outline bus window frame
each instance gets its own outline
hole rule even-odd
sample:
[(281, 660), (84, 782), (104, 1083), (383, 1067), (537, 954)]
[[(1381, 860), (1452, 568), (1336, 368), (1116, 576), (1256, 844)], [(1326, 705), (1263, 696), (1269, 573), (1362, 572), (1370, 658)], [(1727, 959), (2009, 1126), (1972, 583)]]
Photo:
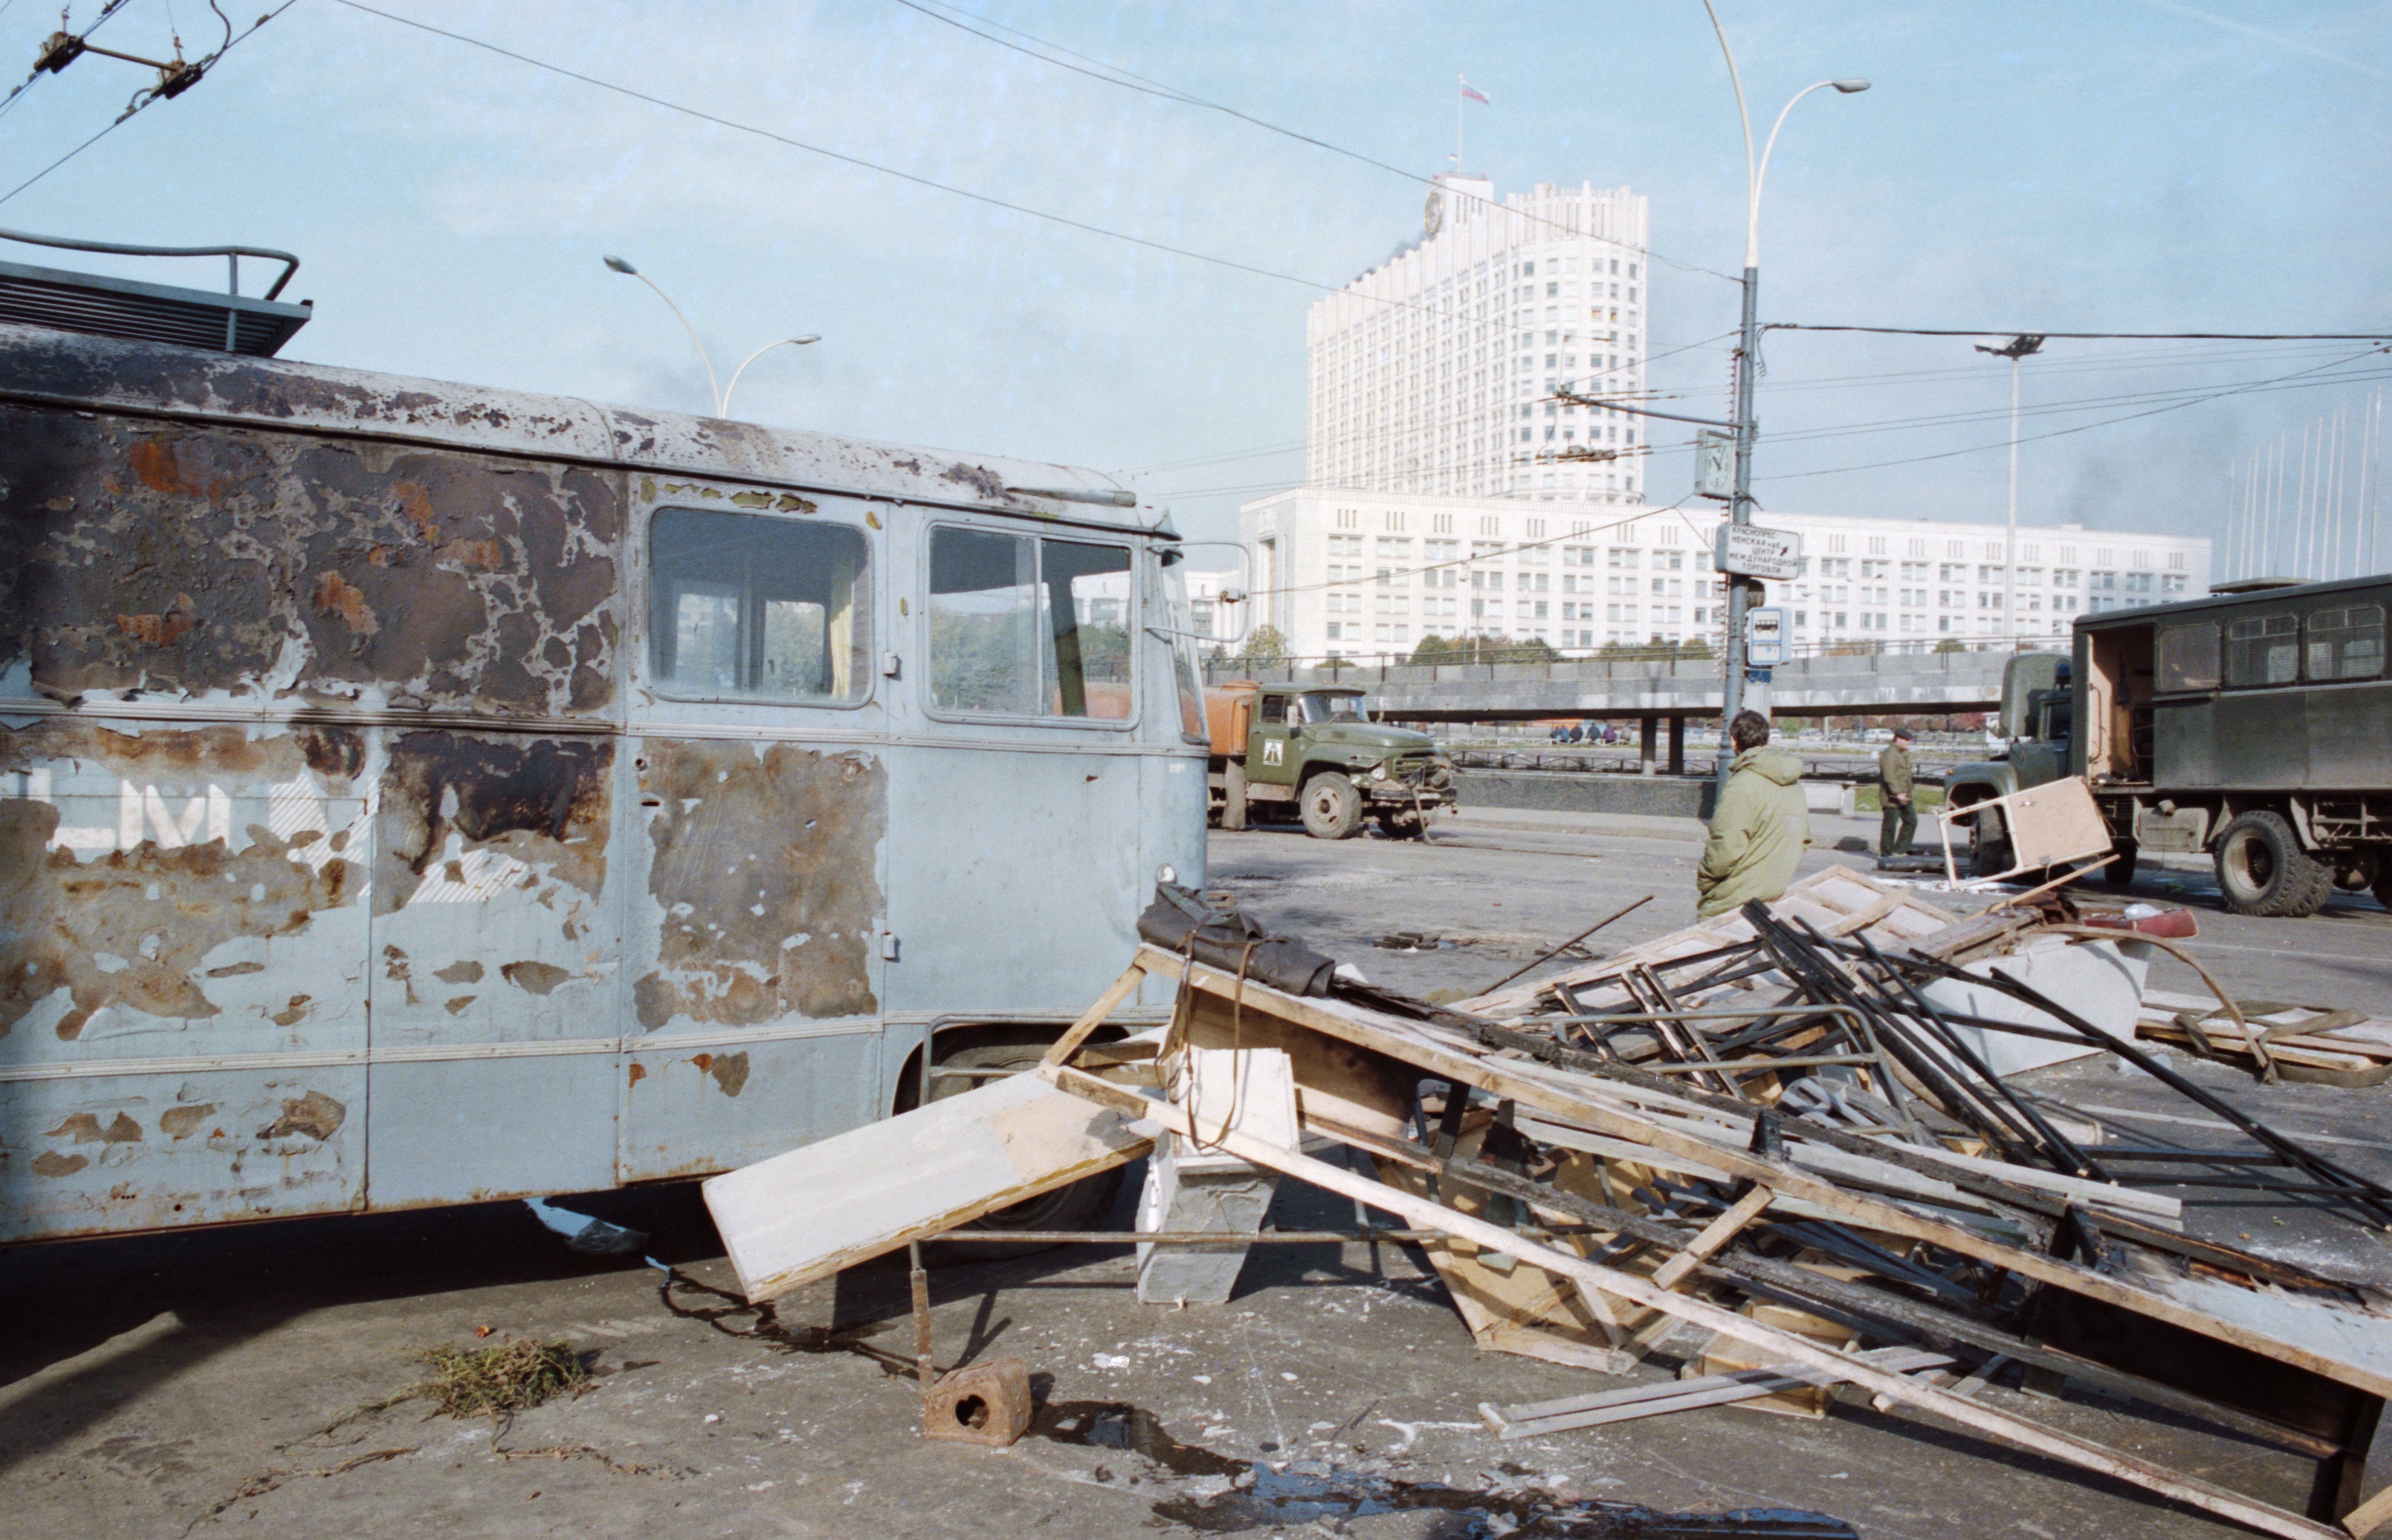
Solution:
[[(1134, 533), (1041, 524), (1027, 529), (1006, 520), (932, 517), (920, 524), (919, 553), (914, 594), (920, 659), (916, 694), (919, 709), (926, 719), (956, 725), (994, 724), (1057, 729), (1097, 729), (1111, 734), (1135, 734), (1143, 724), (1147, 692), (1140, 678), (1144, 647), (1140, 639), (1145, 623), (1142, 564), (1155, 559), (1152, 545)], [(939, 530), (947, 529), (1014, 538), (1125, 549), (1129, 558), (1125, 600), (1128, 610), (1130, 712), (1124, 717), (967, 711), (938, 706), (933, 686), (933, 549)], [(1052, 638), (1043, 639), (1042, 658)]]
[[(860, 503), (853, 514), (826, 502), (815, 513), (800, 516), (761, 509), (709, 506), (702, 499), (656, 501), (639, 511), (631, 564), (637, 576), (637, 593), (628, 594), (642, 629), (638, 646), (630, 649), (637, 685), (661, 702), (730, 709), (860, 711), (877, 703), (879, 689), (881, 638), (886, 633), (879, 614), (886, 607), (879, 577), (890, 549), (886, 541), (877, 541)], [(795, 526), (829, 526), (850, 531), (862, 540), (865, 568), (860, 588), (870, 607), (859, 666), (864, 675), (862, 693), (854, 698), (781, 698), (699, 693), (670, 687), (656, 670), (655, 608), (657, 578), (654, 554), (654, 526), (657, 516), (671, 511), (760, 519)]]

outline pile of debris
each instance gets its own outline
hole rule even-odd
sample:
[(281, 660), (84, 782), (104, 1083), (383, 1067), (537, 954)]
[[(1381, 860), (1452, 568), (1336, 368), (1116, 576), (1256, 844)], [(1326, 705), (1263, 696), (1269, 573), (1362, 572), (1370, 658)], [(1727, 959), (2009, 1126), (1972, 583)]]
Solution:
[[(2086, 917), (2050, 896), (1961, 918), (1839, 868), (1769, 903), (1517, 986), (1442, 1007), (1372, 987), (1309, 948), (1177, 891), (1159, 895), (1130, 968), (1057, 1044), (1040, 1069), (710, 1181), (706, 1196), (748, 1298), (757, 1301), (1152, 1151), (1141, 1214), (1140, 1295), (1154, 1301), (1224, 1299), (1282, 1175), (1394, 1216), (1424, 1246), (1480, 1345), (1617, 1375), (1676, 1338), (1684, 1378), (1480, 1412), (1498, 1434), (1519, 1438), (1737, 1401), (1816, 1416), (1840, 1383), (2012, 1444), (2098, 1471), (2275, 1535), (2362, 1534), (2392, 1513), (2392, 1490), (2361, 1503), (2368, 1448), (2392, 1377), (2392, 1298), (2183, 1233), (2175, 1186), (2258, 1187), (2333, 1207), (2371, 1228), (2392, 1226), (2392, 1192), (2242, 1114), (2135, 1043), (2140, 1026), (2283, 1074), (2392, 1059), (2384, 1038), (2303, 1008), (2155, 999), (2143, 986), (2152, 951), (2190, 930), (2180, 915)], [(2077, 1381), (2320, 1460), (2315, 1511), (2302, 1516), (1991, 1405), (1974, 1394), (2005, 1364)], [(2190, 1100), (2240, 1140), (2227, 1151), (2124, 1143), (2098, 1119), (2011, 1084), (2020, 1070), (2094, 1052), (2116, 1056)], [(1174, 981), (1178, 1005), (1169, 1028), (1116, 1042), (1091, 1039), (1145, 977)], [(967, 1429), (1013, 1425), (1001, 1375), (941, 1385), (932, 1405)]]

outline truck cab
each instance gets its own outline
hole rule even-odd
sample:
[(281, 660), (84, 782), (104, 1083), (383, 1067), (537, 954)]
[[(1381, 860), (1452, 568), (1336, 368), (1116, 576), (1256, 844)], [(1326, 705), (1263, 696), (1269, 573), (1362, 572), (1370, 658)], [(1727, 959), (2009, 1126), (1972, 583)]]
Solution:
[(1242, 829), (1250, 819), (1295, 816), (1316, 838), (1343, 839), (1358, 832), (1366, 816), (1391, 837), (1424, 837), (1430, 814), (1452, 803), (1452, 766), (1426, 734), (1370, 720), (1365, 692), (1353, 686), (1234, 682), (1207, 691), (1213, 810), (1224, 828)]

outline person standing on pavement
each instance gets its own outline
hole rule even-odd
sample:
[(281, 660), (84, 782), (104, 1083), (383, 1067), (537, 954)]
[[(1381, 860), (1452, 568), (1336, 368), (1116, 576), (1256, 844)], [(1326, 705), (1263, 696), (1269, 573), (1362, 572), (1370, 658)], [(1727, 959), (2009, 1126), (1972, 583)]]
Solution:
[(1732, 719), (1729, 735), (1736, 754), (1709, 826), (1709, 837), (1696, 873), (1699, 919), (1735, 910), (1750, 899), (1774, 900), (1784, 894), (1810, 842), (1806, 799), (1800, 782), (1802, 763), (1788, 751), (1769, 747), (1770, 724), (1760, 713), (1745, 710)]
[(1892, 742), (1878, 755), (1878, 765), (1881, 786), (1881, 819), (1879, 854), (1881, 857), (1908, 855), (1917, 830), (1918, 816), (1914, 797), (1914, 767), (1911, 752), (1911, 730), (1905, 726), (1896, 726)]

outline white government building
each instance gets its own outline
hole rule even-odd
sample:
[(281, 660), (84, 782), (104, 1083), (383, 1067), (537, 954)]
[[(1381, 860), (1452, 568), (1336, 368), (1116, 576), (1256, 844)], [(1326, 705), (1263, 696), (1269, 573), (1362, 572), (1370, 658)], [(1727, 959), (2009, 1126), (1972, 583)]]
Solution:
[[(1254, 555), (1251, 626), (1275, 626), (1297, 659), (1404, 657), (1426, 635), (1538, 639), (1566, 655), (1622, 645), (1701, 641), (1717, 652), (1722, 641), (1725, 598), (1710, 553), (1724, 511), (1715, 506), (1662, 509), (1301, 487), (1242, 506), (1240, 537)], [(2019, 529), (2015, 564), (2004, 562), (2007, 530), (1999, 524), (1892, 520), (1762, 511), (1754, 522), (1800, 536), (1803, 573), (1795, 581), (1767, 584), (1764, 602), (1786, 609), (1790, 640), (1799, 646), (1877, 642), (1889, 650), (1930, 650), (1944, 642), (2065, 635), (2075, 614), (2176, 601), (2208, 592), (2211, 545), (2207, 538), (2100, 531), (2074, 525)]]
[[(1421, 240), (1310, 308), (1306, 484), (1242, 506), (1240, 537), (1254, 557), (1252, 609), (1223, 632), (1272, 625), (1298, 659), (1405, 656), (1426, 635), (1540, 639), (1561, 653), (1696, 640), (1722, 646), (1725, 600), (1710, 555), (1720, 506), (1650, 507), (1639, 468), (1650, 445), (1634, 416), (1555, 401), (1555, 391), (1629, 394), (1642, 390), (1649, 318), (1648, 200), (1625, 189), (1542, 185), (1498, 202), (1487, 178), (1446, 175), (1431, 189)], [(1944, 642), (2064, 634), (2074, 614), (2200, 595), (2208, 590), (2211, 542), (2204, 538), (2095, 532), (2075, 525), (2020, 529), (2013, 560), (2001, 526), (1762, 512), (1755, 521), (1801, 536), (1802, 576), (1768, 588), (1765, 602), (1784, 608), (1795, 645), (1872, 643), (1921, 651)]]
[[(1312, 307), (1307, 317), (1309, 372), (1307, 484), (1468, 495), (1529, 495), (1540, 490), (1607, 504), (1637, 501), (1643, 437), (1636, 417), (1551, 403), (1554, 390), (1632, 392), (1643, 388), (1645, 345), (1647, 200), (1626, 189), (1559, 189), (1546, 183), (1496, 204), (1491, 183), (1480, 177), (1439, 176), (1425, 207), (1423, 240)], [(1566, 450), (1617, 457), (1560, 463), (1537, 458)]]

